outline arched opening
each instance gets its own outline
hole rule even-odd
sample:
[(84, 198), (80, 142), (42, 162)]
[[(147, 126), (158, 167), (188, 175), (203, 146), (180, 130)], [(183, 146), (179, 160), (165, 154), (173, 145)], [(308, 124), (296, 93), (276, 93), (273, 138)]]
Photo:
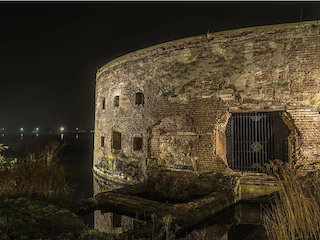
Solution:
[(283, 121), (281, 117), (281, 111), (275, 112), (262, 112), (240, 113), (233, 113), (229, 119), (226, 129), (227, 160), (230, 168), (237, 171), (253, 171), (260, 172), (262, 166), (271, 160), (280, 159), (286, 163), (288, 160), (288, 138), (290, 131), (287, 126)]

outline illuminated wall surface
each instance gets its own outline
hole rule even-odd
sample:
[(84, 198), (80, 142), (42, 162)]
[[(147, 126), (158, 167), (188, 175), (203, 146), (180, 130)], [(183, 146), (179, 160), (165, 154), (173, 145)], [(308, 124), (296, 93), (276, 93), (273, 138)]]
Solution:
[[(240, 164), (240, 170), (247, 169), (241, 164), (246, 163), (249, 170), (269, 159), (278, 157), (277, 151), (285, 150), (284, 160), (297, 164), (303, 173), (317, 167), (320, 155), (319, 142), (320, 116), (318, 110), (320, 103), (319, 99), (320, 73), (320, 44), (319, 27), (316, 21), (232, 30), (183, 39), (154, 46), (131, 53), (111, 61), (97, 71), (96, 82), (95, 132), (94, 149), (94, 169), (98, 174), (124, 182), (132, 183), (142, 180), (147, 167), (157, 165), (166, 168), (196, 170), (194, 171), (211, 170), (221, 171), (226, 168), (238, 170), (233, 163)], [(265, 120), (265, 113), (278, 114), (275, 120)], [(261, 158), (248, 160), (254, 153), (260, 154)], [(259, 136), (250, 138), (250, 131), (255, 131)], [(241, 147), (250, 154), (241, 156)], [(245, 113), (245, 121), (236, 120)], [(242, 140), (248, 145), (237, 146)], [(272, 139), (267, 134), (275, 135)], [(231, 130), (227, 127), (232, 123)], [(287, 132), (279, 135), (282, 130)], [(279, 120), (284, 127), (280, 127)]]

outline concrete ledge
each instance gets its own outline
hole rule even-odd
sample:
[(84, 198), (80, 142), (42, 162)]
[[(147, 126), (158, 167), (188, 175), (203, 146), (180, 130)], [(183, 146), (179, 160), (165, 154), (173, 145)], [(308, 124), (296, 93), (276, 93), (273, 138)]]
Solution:
[(121, 178), (114, 175), (110, 175), (101, 171), (95, 166), (94, 165), (92, 169), (94, 173), (95, 174), (101, 178), (107, 180), (107, 181), (111, 181), (125, 186), (126, 185), (131, 185), (137, 182), (127, 181), (126, 180)]
[(277, 184), (277, 180), (275, 177), (268, 175), (264, 173), (245, 173), (240, 179), (240, 191), (239, 195), (241, 200), (247, 200), (271, 194), (279, 189), (278, 188)]

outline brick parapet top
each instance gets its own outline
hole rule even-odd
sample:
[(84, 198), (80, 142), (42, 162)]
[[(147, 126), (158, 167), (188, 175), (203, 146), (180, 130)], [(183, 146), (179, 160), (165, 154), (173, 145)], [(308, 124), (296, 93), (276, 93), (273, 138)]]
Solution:
[[(212, 41), (217, 40), (229, 39), (241, 36), (240, 32), (246, 32), (259, 31), (262, 33), (267, 30), (278, 29), (282, 28), (285, 29), (299, 28), (314, 25), (318, 25), (318, 20), (314, 20), (316, 21), (298, 22), (281, 24), (260, 26), (251, 27), (245, 28), (235, 29), (211, 33), (207, 36), (206, 34), (181, 39), (167, 42), (160, 44), (155, 45), (132, 52), (117, 58), (109, 62), (103, 66), (97, 71), (96, 76), (96, 80), (104, 72), (118, 65), (131, 61), (137, 60), (147, 56), (156, 54), (157, 55), (167, 51), (172, 51), (172, 49), (177, 49), (177, 48), (189, 45), (196, 45), (200, 43)], [(238, 33), (233, 36), (229, 34), (232, 33)]]

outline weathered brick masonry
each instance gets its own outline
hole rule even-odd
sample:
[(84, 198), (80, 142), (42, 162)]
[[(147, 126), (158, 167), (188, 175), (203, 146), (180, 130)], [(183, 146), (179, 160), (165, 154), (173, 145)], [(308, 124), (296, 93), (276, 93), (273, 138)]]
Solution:
[[(282, 111), (283, 120), (291, 131), (288, 149), (290, 161), (298, 165), (305, 171), (311, 171), (319, 162), (320, 155), (319, 142), (319, 124), (320, 48), (319, 28), (316, 21), (269, 26), (257, 27), (221, 32), (179, 40), (158, 45), (125, 55), (108, 63), (97, 72), (96, 85), (94, 168), (98, 174), (123, 181), (138, 181), (142, 179), (147, 164), (156, 164), (170, 168), (196, 170), (201, 171), (214, 169), (218, 171), (226, 168), (226, 153), (227, 149), (225, 131), (229, 117), (234, 112), (247, 112)], [(115, 149), (113, 130), (121, 133), (121, 149)], [(142, 138), (142, 149), (134, 147), (135, 138)], [(136, 102), (136, 93), (143, 93), (143, 102)], [(119, 107), (117, 103), (117, 96), (119, 96)]]

